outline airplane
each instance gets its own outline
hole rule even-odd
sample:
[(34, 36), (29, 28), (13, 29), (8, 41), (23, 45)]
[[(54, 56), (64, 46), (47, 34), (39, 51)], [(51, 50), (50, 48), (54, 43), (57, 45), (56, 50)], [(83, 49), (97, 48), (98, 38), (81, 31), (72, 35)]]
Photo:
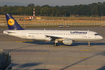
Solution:
[(59, 45), (57, 44), (58, 42), (62, 43), (66, 45), (72, 45), (73, 42), (88, 42), (88, 46), (90, 46), (90, 42), (94, 41), (101, 40), (104, 38), (96, 32), (87, 30), (26, 30), (22, 28), (12, 16), (11, 14), (5, 14), (7, 22), (8, 28), (10, 30), (6, 30), (2, 32), (5, 34), (6, 34), (17, 37), (27, 39), (39, 40), (50, 41), (54, 42), (54, 46), (55, 46)]

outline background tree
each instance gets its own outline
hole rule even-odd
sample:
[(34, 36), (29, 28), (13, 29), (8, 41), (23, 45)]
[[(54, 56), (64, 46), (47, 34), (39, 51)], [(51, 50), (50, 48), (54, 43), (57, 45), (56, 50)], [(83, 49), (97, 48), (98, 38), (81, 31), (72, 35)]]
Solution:
[(40, 11), (40, 15), (45, 16), (50, 16), (51, 14), (51, 8), (47, 6), (45, 6), (41, 8)]
[(40, 15), (40, 11), (41, 7), (37, 5), (35, 8), (35, 13), (36, 15)]
[(35, 4), (31, 3), (26, 7), (34, 7), (34, 5)]
[(9, 6), (5, 5), (1, 7), (0, 8), (0, 15), (4, 15), (5, 13), (9, 13), (13, 15), (32, 15), (33, 13), (33, 8), (35, 8), (35, 12), (37, 13), (35, 13), (38, 17), (39, 15), (44, 16), (65, 16), (66, 13), (66, 16), (74, 15), (74, 16), (78, 15), (79, 16), (101, 16), (101, 15), (105, 16), (105, 2), (101, 3), (103, 2), (97, 2), (99, 3), (94, 3), (86, 5), (77, 5), (69, 6), (71, 5), (65, 6), (51, 6), (47, 5), (39, 6), (38, 5), (36, 6), (32, 3), (31, 3), (26, 6)]

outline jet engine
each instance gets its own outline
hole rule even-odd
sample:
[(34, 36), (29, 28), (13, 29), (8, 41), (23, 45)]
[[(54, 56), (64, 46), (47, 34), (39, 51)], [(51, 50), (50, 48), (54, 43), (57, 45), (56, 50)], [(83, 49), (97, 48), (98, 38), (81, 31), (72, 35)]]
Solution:
[(49, 37), (46, 37), (45, 40), (47, 41), (51, 41), (53, 39)]
[(63, 44), (68, 45), (70, 45), (74, 42), (70, 39), (64, 39), (63, 42)]

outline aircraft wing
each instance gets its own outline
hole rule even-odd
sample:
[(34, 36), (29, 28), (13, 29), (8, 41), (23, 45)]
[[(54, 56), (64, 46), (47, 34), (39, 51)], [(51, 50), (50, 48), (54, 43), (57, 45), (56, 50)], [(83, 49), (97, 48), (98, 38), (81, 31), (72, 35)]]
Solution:
[(53, 39), (66, 39), (61, 37), (56, 36), (46, 35), (46, 37), (49, 37)]
[[(66, 44), (68, 44), (68, 42), (71, 43), (71, 41), (74, 41), (71, 39), (70, 38), (66, 38), (66, 37), (60, 37), (60, 36), (56, 36), (56, 35), (46, 35), (46, 37), (50, 38), (48, 40), (56, 41), (55, 40), (62, 43), (62, 42)], [(64, 41), (64, 42), (63, 41)]]
[(52, 41), (58, 40), (56, 41), (62, 42), (65, 38), (60, 37), (58, 36), (46, 35), (46, 37), (51, 38)]

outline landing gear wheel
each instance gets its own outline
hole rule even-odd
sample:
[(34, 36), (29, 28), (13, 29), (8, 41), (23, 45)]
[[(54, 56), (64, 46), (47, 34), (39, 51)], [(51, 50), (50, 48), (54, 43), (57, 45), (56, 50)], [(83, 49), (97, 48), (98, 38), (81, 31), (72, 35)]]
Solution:
[(91, 47), (91, 45), (87, 45), (90, 47)]
[(57, 46), (57, 43), (54, 43), (54, 46)]
[(57, 46), (58, 40), (56, 38), (55, 41), (54, 46)]
[(88, 44), (89, 48), (91, 46), (89, 41)]

